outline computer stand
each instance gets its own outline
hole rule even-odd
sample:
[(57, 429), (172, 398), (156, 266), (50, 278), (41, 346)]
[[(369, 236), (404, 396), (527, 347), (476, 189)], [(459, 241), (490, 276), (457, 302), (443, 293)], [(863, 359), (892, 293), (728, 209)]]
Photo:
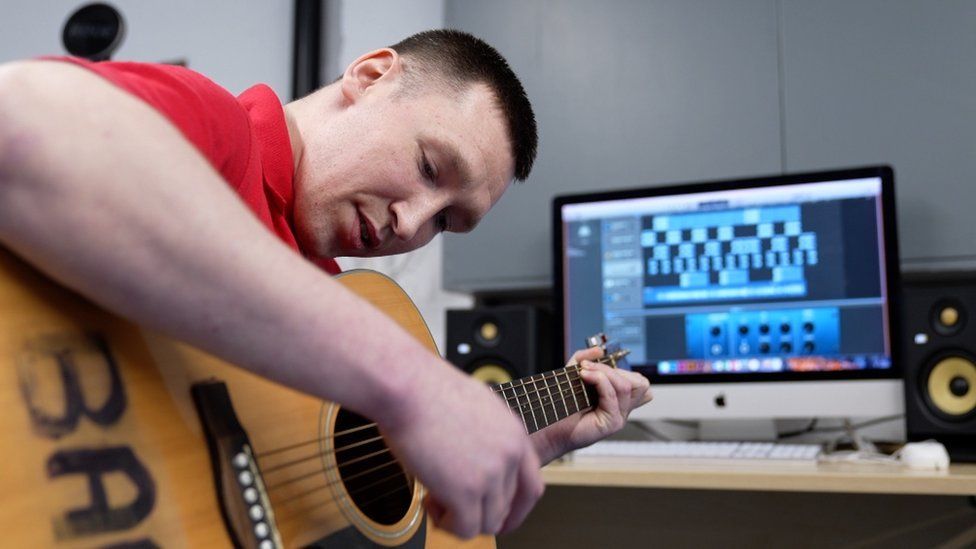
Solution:
[(736, 419), (702, 420), (698, 421), (698, 439), (704, 441), (777, 441), (777, 432), (775, 421), (771, 419)]

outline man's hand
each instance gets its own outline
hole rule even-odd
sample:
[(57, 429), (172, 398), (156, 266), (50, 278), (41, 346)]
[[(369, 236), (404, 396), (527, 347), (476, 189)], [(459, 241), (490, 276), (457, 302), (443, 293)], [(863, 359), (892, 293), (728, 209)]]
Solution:
[(602, 357), (602, 349), (592, 348), (575, 352), (571, 360), (581, 363), (580, 373), (585, 383), (596, 386), (599, 399), (599, 407), (581, 414), (575, 415), (532, 435), (532, 439), (542, 462), (546, 463), (569, 451), (586, 446), (620, 430), (632, 410), (650, 401), (652, 397), (649, 381), (643, 376), (634, 372), (613, 368), (593, 361)]
[(511, 530), (521, 523), (543, 492), (539, 459), (522, 425), (498, 396), (483, 384), (465, 376), (445, 363), (426, 367), (432, 375), (415, 383), (419, 390), (413, 395), (404, 395), (401, 415), (387, 425), (379, 424), (391, 448), (407, 469), (418, 476), (430, 492), (425, 506), (435, 524), (465, 538), (481, 534), (496, 534)]

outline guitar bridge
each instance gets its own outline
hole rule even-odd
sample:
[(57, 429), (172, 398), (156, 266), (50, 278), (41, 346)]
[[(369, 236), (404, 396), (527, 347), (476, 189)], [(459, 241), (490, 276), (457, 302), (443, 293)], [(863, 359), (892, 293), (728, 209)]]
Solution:
[(276, 525), (263, 480), (248, 438), (236, 415), (225, 382), (209, 381), (193, 384), (191, 391), (204, 431), (211, 458), (213, 475), (220, 509), (229, 535), (235, 547), (270, 549), (283, 547)]

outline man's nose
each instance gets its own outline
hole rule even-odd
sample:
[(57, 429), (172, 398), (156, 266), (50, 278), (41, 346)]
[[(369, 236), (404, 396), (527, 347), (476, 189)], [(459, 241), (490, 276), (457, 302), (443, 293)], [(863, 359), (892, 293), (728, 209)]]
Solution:
[(399, 239), (406, 241), (414, 239), (417, 235), (443, 208), (442, 200), (435, 196), (427, 195), (412, 200), (400, 203), (395, 209), (396, 221), (394, 232)]

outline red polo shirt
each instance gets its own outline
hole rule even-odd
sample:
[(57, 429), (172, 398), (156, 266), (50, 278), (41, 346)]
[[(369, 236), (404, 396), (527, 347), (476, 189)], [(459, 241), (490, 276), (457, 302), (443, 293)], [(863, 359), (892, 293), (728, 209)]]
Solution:
[[(302, 254), (293, 230), (293, 155), (282, 106), (275, 93), (267, 85), (257, 84), (236, 97), (201, 74), (180, 66), (125, 62), (91, 62), (76, 58), (62, 57), (55, 59), (74, 63), (92, 71), (147, 103), (174, 124), (232, 187), (261, 221), (287, 245)], [(333, 259), (315, 259), (316, 263), (329, 273), (338, 274), (341, 270)]]

